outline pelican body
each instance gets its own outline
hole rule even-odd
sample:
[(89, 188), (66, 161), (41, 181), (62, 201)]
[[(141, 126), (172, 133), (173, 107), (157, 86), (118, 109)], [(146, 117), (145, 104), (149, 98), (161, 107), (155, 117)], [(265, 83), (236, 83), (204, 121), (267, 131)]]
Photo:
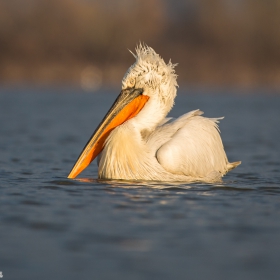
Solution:
[(170, 62), (166, 64), (162, 58), (150, 47), (140, 44), (136, 49), (135, 62), (128, 70), (122, 81), (122, 90), (116, 100), (87, 143), (67, 178), (74, 178), (78, 175), (98, 156), (98, 177), (105, 179), (142, 180), (171, 181), (183, 181), (187, 182), (198, 181), (214, 182), (220, 181), (223, 175), (240, 164), (240, 162), (229, 163), (222, 142), (217, 124), (220, 118), (207, 118), (202, 116), (203, 112), (199, 110), (192, 111), (176, 119), (165, 118), (173, 106), (177, 90), (177, 76), (174, 70), (175, 65)]

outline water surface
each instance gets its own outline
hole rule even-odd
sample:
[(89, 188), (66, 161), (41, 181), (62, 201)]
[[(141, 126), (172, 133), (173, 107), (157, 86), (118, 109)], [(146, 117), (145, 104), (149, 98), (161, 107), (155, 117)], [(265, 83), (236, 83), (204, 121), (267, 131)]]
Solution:
[(67, 180), (67, 175), (89, 137), (116, 97), (117, 92), (113, 90), (103, 90), (94, 94), (86, 94), (76, 89), (51, 88), (0, 88), (0, 179), (0, 267), (5, 279), (190, 279), (255, 279), (279, 279), (280, 267), (280, 153), (280, 96), (269, 94), (265, 91), (247, 95), (231, 92), (213, 92), (207, 95), (197, 91), (180, 92), (171, 115), (176, 117), (190, 110), (202, 109), (208, 117), (226, 116), (220, 125), (225, 148), (230, 161), (242, 160), (242, 165), (227, 175), (222, 184), (172, 184), (152, 182), (126, 182), (97, 180), (97, 167), (95, 162), (84, 172), (79, 180)]

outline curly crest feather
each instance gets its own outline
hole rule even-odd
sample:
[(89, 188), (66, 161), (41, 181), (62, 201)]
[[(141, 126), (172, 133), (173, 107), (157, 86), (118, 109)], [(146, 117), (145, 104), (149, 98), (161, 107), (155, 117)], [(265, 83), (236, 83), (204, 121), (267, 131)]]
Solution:
[(162, 84), (172, 86), (178, 87), (177, 80), (176, 82), (177, 76), (174, 69), (177, 64), (172, 64), (170, 60), (167, 65), (164, 61), (154, 50), (154, 49), (144, 44), (139, 44), (136, 48), (136, 53), (131, 52), (137, 61), (129, 68), (122, 81), (123, 87), (131, 86), (131, 81), (138, 82), (138, 85), (141, 86), (147, 85), (154, 89)]

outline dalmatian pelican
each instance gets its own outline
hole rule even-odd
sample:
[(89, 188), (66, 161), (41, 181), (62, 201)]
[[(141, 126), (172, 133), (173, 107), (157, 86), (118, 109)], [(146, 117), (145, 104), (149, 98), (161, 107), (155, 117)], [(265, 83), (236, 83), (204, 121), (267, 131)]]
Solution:
[(177, 76), (174, 70), (175, 65), (170, 62), (166, 64), (162, 58), (149, 46), (140, 44), (136, 47), (135, 62), (127, 71), (122, 81), (122, 89), (119, 95), (87, 143), (73, 167), (67, 178), (74, 178), (78, 175), (98, 156), (98, 178), (103, 179), (144, 180), (167, 181), (183, 181), (187, 182), (200, 181), (211, 182), (220, 181), (223, 175), (240, 164), (241, 162), (229, 163), (222, 142), (217, 124), (220, 118), (207, 118), (202, 116), (203, 112), (199, 110), (189, 112), (176, 119), (166, 118), (173, 105), (177, 90)]

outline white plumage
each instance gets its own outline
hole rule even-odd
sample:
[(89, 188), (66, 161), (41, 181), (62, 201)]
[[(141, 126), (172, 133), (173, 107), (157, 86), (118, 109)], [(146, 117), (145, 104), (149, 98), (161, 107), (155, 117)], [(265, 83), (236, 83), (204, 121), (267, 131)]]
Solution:
[(99, 169), (98, 174), (99, 178), (114, 179), (137, 180), (176, 181), (204, 181), (211, 182), (220, 180), (223, 175), (241, 163), (239, 162), (229, 163), (219, 134), (218, 123), (219, 118), (213, 119), (202, 117), (203, 112), (199, 110), (192, 111), (176, 119), (166, 119), (166, 116), (173, 106), (177, 88), (176, 76), (173, 65), (170, 61), (167, 65), (160, 56), (151, 48), (140, 44), (136, 49), (136, 61), (129, 69), (123, 78), (122, 85), (122, 90), (141, 89), (143, 94), (149, 97), (143, 108), (136, 115), (117, 126), (111, 131), (106, 140), (102, 151), (99, 155)]
[(144, 93), (150, 97), (149, 101), (136, 117), (127, 121), (113, 130), (107, 140), (99, 162), (99, 177), (114, 179), (135, 179), (167, 181), (190, 181), (197, 180), (210, 181), (219, 179), (231, 169), (235, 167), (237, 163), (232, 164), (228, 162), (218, 130), (217, 119), (211, 119), (200, 116), (204, 113), (198, 110), (190, 112), (177, 119), (161, 124), (172, 107), (176, 93), (177, 82), (174, 67), (170, 61), (167, 65), (152, 48), (140, 45), (136, 50), (136, 63), (130, 67), (123, 80), (123, 89), (129, 87), (144, 88)]

